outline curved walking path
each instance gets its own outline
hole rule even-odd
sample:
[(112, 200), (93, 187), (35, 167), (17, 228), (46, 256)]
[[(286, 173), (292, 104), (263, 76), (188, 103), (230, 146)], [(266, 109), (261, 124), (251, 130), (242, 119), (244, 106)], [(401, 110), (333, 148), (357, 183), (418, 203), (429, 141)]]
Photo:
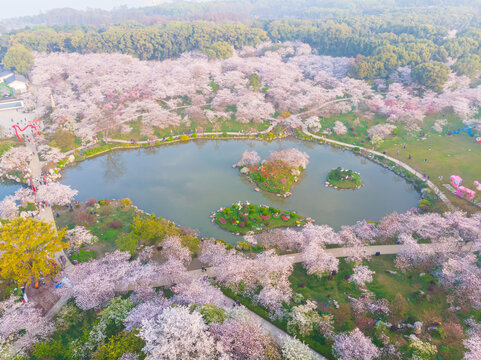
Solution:
[(374, 150), (368, 149), (363, 147), (342, 142), (315, 135), (311, 133), (307, 130), (307, 127), (304, 123), (302, 126), (302, 130), (304, 134), (313, 138), (324, 141), (324, 142), (333, 144), (352, 149), (357, 147), (363, 151), (371, 154), (383, 157), (391, 161), (407, 170), (414, 175), (425, 182), (428, 186), (446, 205), (450, 211), (455, 211), (456, 208), (441, 190), (429, 180), (425, 179), (423, 175), (419, 172), (411, 167), (407, 164), (399, 160)]

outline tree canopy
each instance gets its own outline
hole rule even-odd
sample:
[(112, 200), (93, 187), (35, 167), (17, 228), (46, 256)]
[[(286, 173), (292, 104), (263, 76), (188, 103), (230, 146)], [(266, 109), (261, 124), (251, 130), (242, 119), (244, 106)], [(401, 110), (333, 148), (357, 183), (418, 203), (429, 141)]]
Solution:
[(61, 230), (57, 233), (51, 224), (29, 218), (25, 219), (19, 218), (0, 227), (0, 263), (0, 277), (4, 279), (16, 281), (20, 285), (28, 285), (37, 279), (55, 274), (58, 269), (54, 261), (54, 255), (58, 252), (67, 247), (68, 244), (62, 241), (65, 231)]
[(27, 74), (30, 69), (32, 68), (33, 64), (33, 56), (28, 49), (26, 49), (24, 45), (19, 44), (11, 47), (7, 51), (3, 59), (3, 63), (6, 68), (10, 68), (15, 70), (15, 72), (23, 74)]

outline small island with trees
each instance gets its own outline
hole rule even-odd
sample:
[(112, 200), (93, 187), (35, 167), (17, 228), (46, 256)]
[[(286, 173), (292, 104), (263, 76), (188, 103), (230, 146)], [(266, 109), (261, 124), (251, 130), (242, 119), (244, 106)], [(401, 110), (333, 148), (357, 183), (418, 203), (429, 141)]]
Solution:
[(238, 202), (240, 203), (235, 203), (230, 207), (220, 209), (211, 216), (212, 220), (222, 228), (235, 234), (242, 235), (249, 233), (259, 233), (273, 228), (301, 226), (312, 220), (308, 218), (307, 219), (293, 212), (280, 210), (273, 207)]
[(239, 161), (234, 167), (238, 167), (241, 173), (247, 176), (253, 182), (257, 185), (256, 191), (262, 190), (275, 193), (279, 196), (287, 197), (291, 195), (290, 189), (293, 184), (299, 180), (299, 176), (305, 169), (309, 161), (309, 156), (305, 153), (293, 148), (282, 150), (272, 151), (268, 157), (261, 162), (260, 156), (254, 151), (245, 151)]
[(339, 189), (358, 189), (363, 185), (360, 178), (359, 173), (352, 170), (347, 169), (343, 169), (340, 167), (336, 167), (338, 168), (333, 169), (329, 172), (327, 177), (326, 186), (330, 186)]

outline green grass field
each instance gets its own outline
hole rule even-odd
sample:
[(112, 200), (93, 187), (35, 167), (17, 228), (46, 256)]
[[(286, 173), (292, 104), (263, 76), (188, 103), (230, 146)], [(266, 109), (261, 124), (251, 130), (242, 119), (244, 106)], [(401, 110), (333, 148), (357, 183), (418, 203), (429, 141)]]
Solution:
[[(349, 129), (347, 134), (341, 135), (331, 134), (328, 138), (375, 149), (404, 162), (426, 176), (447, 195), (454, 205), (468, 212), (479, 211), (477, 207), (473, 207), (471, 203), (454, 195), (441, 185), (449, 183), (449, 177), (454, 174), (462, 177), (464, 186), (474, 189), (473, 182), (476, 180), (481, 181), (481, 144), (475, 144), (475, 137), (470, 137), (465, 131), (455, 135), (447, 135), (451, 131), (466, 127), (459, 118), (451, 112), (426, 116), (421, 132), (425, 136), (420, 138), (419, 133), (409, 133), (402, 125), (396, 124), (398, 128), (397, 134), (387, 139), (376, 148), (371, 144), (367, 134), (367, 129), (386, 120), (380, 116), (376, 116), (372, 119), (359, 117), (360, 124), (352, 130)], [(333, 126), (335, 121), (341, 121), (350, 129), (357, 117), (354, 113), (346, 113), (321, 120), (322, 128), (318, 135), (325, 129)], [(436, 119), (446, 119), (449, 124), (443, 128), (442, 134), (434, 131), (432, 127)], [(481, 195), (479, 191), (475, 201), (481, 201)], [(481, 118), (481, 111), (477, 116)]]

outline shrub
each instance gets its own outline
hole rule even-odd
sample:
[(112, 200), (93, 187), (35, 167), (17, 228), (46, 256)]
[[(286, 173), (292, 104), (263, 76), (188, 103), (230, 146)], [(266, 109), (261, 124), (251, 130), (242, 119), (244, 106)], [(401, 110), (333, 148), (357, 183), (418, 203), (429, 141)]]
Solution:
[(139, 241), (137, 237), (133, 236), (131, 235), (133, 234), (126, 234), (124, 233), (119, 236), (115, 241), (116, 246), (122, 251), (129, 251), (132, 255), (139, 246)]
[(86, 202), (87, 206), (92, 207), (96, 202), (97, 204), (97, 200), (94, 198), (88, 198)]
[(108, 205), (112, 202), (111, 201), (110, 199), (105, 199), (105, 204)]
[(246, 242), (244, 241), (240, 241), (240, 242), (236, 244), (235, 248), (240, 251), (250, 251), (252, 250), (252, 246)]
[(194, 133), (190, 136), (193, 138), (197, 138), (198, 137), (196, 133)]
[(131, 205), (132, 203), (130, 199), (128, 198), (124, 198), (123, 200), (122, 198), (120, 202), (123, 207), (126, 207)]
[(354, 147), (353, 150), (359, 152), (360, 151), (360, 147)]
[(232, 214), (231, 213), (231, 209), (229, 208), (227, 208), (223, 210), (223, 214), (228, 215)]
[(74, 216), (75, 223), (79, 225), (83, 225), (84, 226), (92, 224), (95, 220), (95, 216), (87, 212), (77, 212)]
[(421, 209), (426, 210), (430, 208), (432, 204), (431, 203), (429, 200), (425, 199), (424, 199), (420, 201), (419, 200), (418, 207)]
[(114, 221), (109, 224), (113, 229), (117, 229), (122, 227), (122, 222), (118, 220)]
[(224, 245), (225, 247), (227, 244), (227, 242), (225, 240), (221, 239), (217, 239), (216, 242), (216, 243), (220, 243)]
[(218, 219), (221, 224), (226, 224), (226, 221), (224, 217), (221, 217)]
[(191, 138), (187, 135), (182, 135), (180, 138), (181, 141), (187, 141)]
[(198, 311), (203, 315), (204, 319), (207, 324), (215, 323), (219, 324), (221, 323), (226, 319), (227, 315), (226, 311), (222, 308), (217, 307), (216, 305), (210, 304), (205, 304), (198, 308)]
[(104, 200), (99, 200), (98, 203), (103, 206), (106, 205), (106, 201)]
[(241, 220), (245, 222), (248, 221), (248, 216), (244, 215), (241, 217)]
[(74, 252), (70, 257), (72, 261), (75, 260), (79, 262), (79, 263), (88, 261), (92, 258), (94, 258), (95, 260), (96, 256), (95, 253), (91, 250), (85, 250), (81, 249), (79, 250)]
[(244, 228), (245, 227), (245, 223), (243, 222), (239, 222), (238, 226), (241, 228)]
[(121, 358), (124, 353), (132, 353), (136, 354), (141, 352), (142, 348), (145, 346), (145, 342), (141, 338), (137, 336), (135, 331), (131, 332), (125, 332), (123, 331), (118, 334), (110, 337), (107, 343), (101, 345), (95, 353), (92, 358), (94, 360), (112, 360)]

